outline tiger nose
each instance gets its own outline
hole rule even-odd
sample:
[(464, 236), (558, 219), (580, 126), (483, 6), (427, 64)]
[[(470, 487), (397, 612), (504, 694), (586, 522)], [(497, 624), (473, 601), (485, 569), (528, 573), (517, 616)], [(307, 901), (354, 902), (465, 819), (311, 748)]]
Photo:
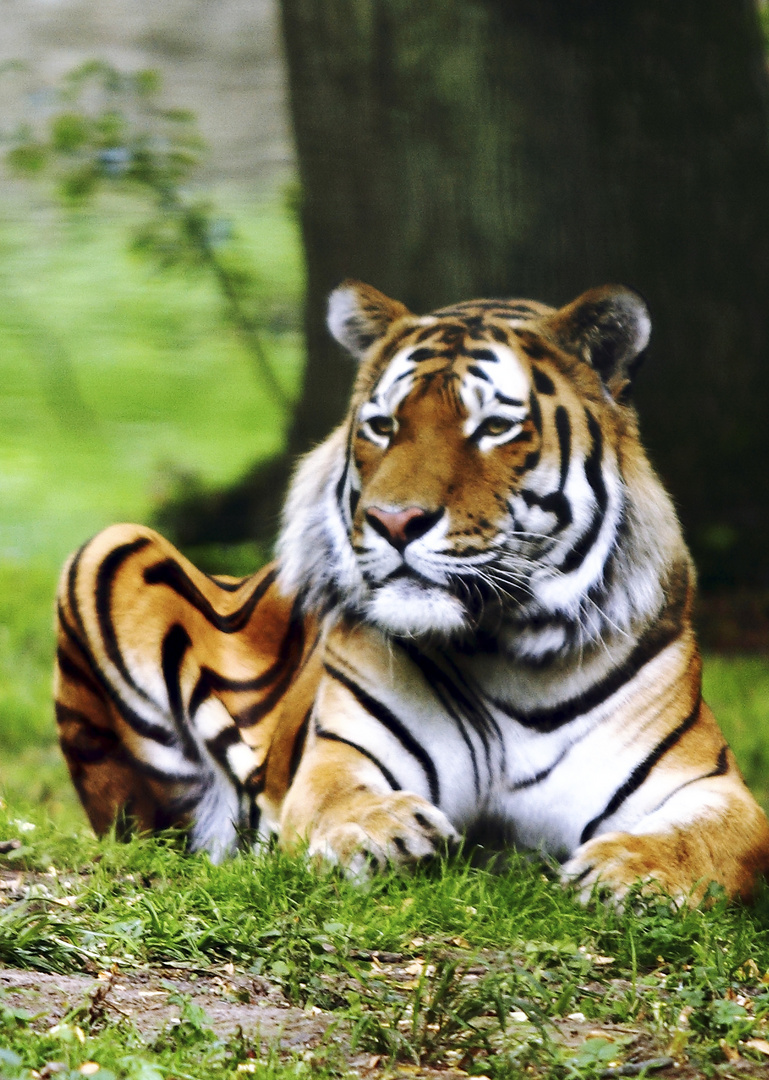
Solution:
[(365, 516), (372, 528), (389, 542), (397, 550), (402, 552), (408, 544), (426, 534), (440, 519), (444, 512), (442, 508), (435, 511), (430, 511), (414, 506), (402, 510), (388, 511), (374, 506), (367, 510)]

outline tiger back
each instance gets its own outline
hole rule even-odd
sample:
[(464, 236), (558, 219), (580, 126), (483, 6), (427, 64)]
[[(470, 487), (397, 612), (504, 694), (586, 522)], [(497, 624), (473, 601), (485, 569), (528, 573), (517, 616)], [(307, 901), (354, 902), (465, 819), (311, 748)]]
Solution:
[(649, 337), (649, 315), (637, 294), (615, 286), (591, 291), (559, 311), (528, 301), (477, 301), (420, 317), (368, 286), (349, 281), (330, 297), (330, 330), (360, 364), (347, 420), (300, 464), (289, 492), (275, 566), (241, 582), (204, 576), (151, 529), (120, 525), (97, 536), (67, 563), (60, 588), (57, 712), (64, 755), (95, 830), (103, 833), (117, 816), (150, 831), (175, 823), (188, 826), (191, 845), (221, 857), (254, 830), (364, 875), (374, 865), (414, 862), (469, 834), (548, 852), (586, 897), (599, 882), (620, 898), (637, 879), (651, 880), (678, 897), (698, 898), (713, 879), (733, 895), (748, 895), (769, 865), (769, 829), (701, 695), (701, 665), (691, 621), (695, 577), (672, 505), (643, 452), (628, 391)]

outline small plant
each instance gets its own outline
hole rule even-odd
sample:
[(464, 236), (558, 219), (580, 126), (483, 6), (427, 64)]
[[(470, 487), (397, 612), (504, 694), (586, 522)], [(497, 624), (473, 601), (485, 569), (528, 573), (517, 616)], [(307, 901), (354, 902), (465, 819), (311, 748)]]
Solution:
[(432, 962), (418, 961), (419, 974), (414, 983), (401, 986), (391, 981), (378, 988), (373, 980), (366, 980), (364, 992), (351, 998), (351, 1011), (354, 1018), (351, 1039), (353, 1049), (359, 1046), (394, 1061), (410, 1060), (417, 1064), (451, 1062), (465, 1069), (479, 1056), (485, 1059), (495, 1057), (501, 1050), (511, 1016), (531, 1022), (526, 1032), (529, 1037), (533, 1033), (539, 1047), (549, 1044), (548, 1020), (540, 1006), (519, 994), (519, 983), (523, 980), (534, 982), (529, 974), (513, 966), (500, 970), (480, 970), (454, 957), (436, 954)]

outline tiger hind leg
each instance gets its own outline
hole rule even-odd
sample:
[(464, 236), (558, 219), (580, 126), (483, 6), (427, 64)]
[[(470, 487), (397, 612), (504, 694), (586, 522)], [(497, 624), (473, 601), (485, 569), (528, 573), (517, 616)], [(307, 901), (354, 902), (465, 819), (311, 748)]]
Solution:
[(134, 832), (153, 834), (174, 827), (186, 829), (190, 849), (207, 851), (217, 862), (238, 848), (242, 826), (252, 834), (259, 829), (253, 751), (240, 739), (237, 728), (221, 702), (212, 698), (201, 707), (194, 735), (204, 749), (186, 777), (170, 777), (132, 753), (130, 741), (136, 738), (121, 720), (118, 707), (111, 701), (109, 689), (95, 671), (86, 647), (73, 630), (65, 610), (60, 608), (58, 643), (54, 681), (56, 717), (60, 744), (73, 782), (93, 830), (102, 837), (114, 826), (122, 838)]
[(55, 672), (55, 709), (60, 744), (74, 785), (93, 829), (101, 837), (115, 824), (123, 835), (135, 827), (142, 832), (153, 832), (177, 823), (168, 819), (167, 799), (159, 798), (149, 778), (140, 771), (128, 753), (116, 729), (113, 713), (84, 656), (78, 656), (70, 643), (60, 641)]

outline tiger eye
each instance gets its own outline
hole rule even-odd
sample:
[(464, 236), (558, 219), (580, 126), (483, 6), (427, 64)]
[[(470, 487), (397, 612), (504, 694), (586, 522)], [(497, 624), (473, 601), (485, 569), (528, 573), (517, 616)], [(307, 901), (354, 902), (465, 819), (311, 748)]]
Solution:
[(500, 416), (492, 416), (485, 419), (478, 428), (476, 434), (478, 437), (485, 436), (497, 437), (507, 433), (516, 425), (516, 421)]
[(367, 422), (369, 427), (375, 435), (386, 438), (392, 435), (394, 428), (394, 422), (391, 417), (384, 415), (370, 417)]

